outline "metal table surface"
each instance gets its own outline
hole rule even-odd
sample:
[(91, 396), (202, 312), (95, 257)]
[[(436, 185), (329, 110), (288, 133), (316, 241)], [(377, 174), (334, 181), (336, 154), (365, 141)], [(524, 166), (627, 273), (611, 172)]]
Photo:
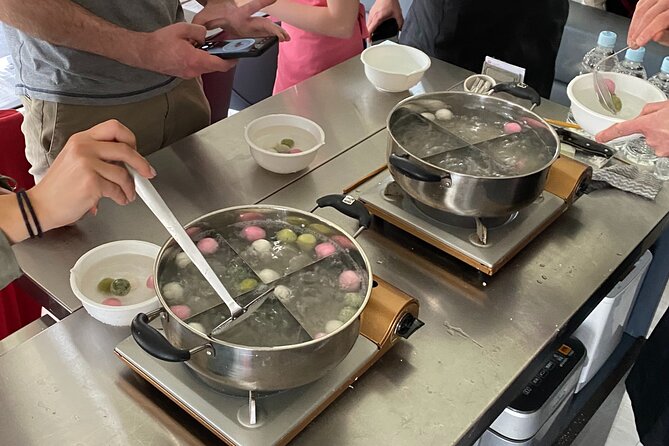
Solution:
[[(639, 254), (639, 244), (647, 243), (669, 212), (669, 193), (665, 188), (654, 203), (616, 190), (599, 191), (584, 197), (491, 279), (387, 225), (377, 225), (359, 236), (377, 275), (419, 299), (425, 326), (410, 339), (397, 345), (296, 438), (295, 444), (470, 444), (523, 386), (532, 372), (532, 367), (558, 337), (570, 331), (570, 326), (613, 285), (612, 279)], [(251, 110), (204, 131), (151, 157), (161, 174), (156, 186), (184, 221), (214, 208), (232, 204), (260, 201), (310, 209), (318, 196), (339, 191), (384, 163), (387, 134), (381, 130), (387, 111), (402, 95), (388, 98), (365, 85), (358, 62), (353, 60)], [(81, 309), (0, 358), (0, 401), (6, 402), (0, 424), (4, 443), (26, 445), (57, 441), (68, 444), (214, 444), (215, 438), (156, 390), (132, 374), (112, 353), (114, 345), (128, 335), (128, 329), (114, 328), (95, 322)], [(260, 114), (281, 109), (296, 100), (307, 90), (318, 97), (304, 101), (324, 108), (339, 102), (342, 110), (352, 109), (351, 102), (369, 111), (353, 119), (331, 115), (329, 132), (338, 131), (307, 176), (276, 177), (254, 168), (238, 136), (243, 123)], [(161, 243), (166, 236), (139, 203), (120, 209), (104, 205), (95, 223), (90, 220), (42, 240), (17, 247), (17, 253), (28, 274), (68, 308), (77, 308), (67, 284), (67, 271), (82, 252), (106, 241), (132, 237)], [(438, 62), (428, 74), (436, 89), (447, 87), (466, 72)], [(335, 78), (361, 90), (348, 96), (349, 106), (337, 99), (348, 93), (328, 90)], [(353, 222), (331, 210), (317, 211), (352, 231)], [(561, 118), (565, 109), (548, 103), (538, 112)], [(330, 116), (321, 109), (303, 107), (305, 116)], [(216, 140), (227, 134), (231, 135), (219, 143), (232, 152), (217, 151)], [(336, 147), (330, 144), (338, 138), (347, 141)], [(470, 338), (459, 335), (453, 327), (461, 328)]]

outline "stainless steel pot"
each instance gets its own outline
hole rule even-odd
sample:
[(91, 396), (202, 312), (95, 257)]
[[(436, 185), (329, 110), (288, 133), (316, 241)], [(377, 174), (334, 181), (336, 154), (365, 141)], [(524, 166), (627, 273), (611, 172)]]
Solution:
[[(461, 92), (441, 92), (414, 96), (399, 103), (390, 114), (387, 121), (389, 136), (388, 163), (391, 174), (400, 187), (415, 200), (431, 208), (458, 215), (473, 217), (496, 217), (507, 216), (533, 202), (542, 192), (550, 167), (559, 155), (559, 138), (553, 129), (540, 117), (528, 109), (507, 100), (487, 95)], [(398, 118), (408, 109), (420, 112), (420, 108), (432, 104), (443, 104), (455, 114), (465, 111), (511, 122), (529, 122), (534, 136), (541, 142), (537, 150), (550, 150), (550, 160), (537, 169), (521, 175), (505, 176), (476, 176), (445, 169), (430, 161), (428, 153), (421, 153), (426, 147), (408, 147), (399, 143), (396, 129)], [(499, 84), (496, 89), (530, 100), (537, 106), (540, 102), (540, 97), (536, 92), (522, 84)]]
[[(360, 315), (368, 302), (372, 287), (372, 276), (369, 261), (355, 239), (340, 228), (327, 220), (310, 213), (285, 207), (257, 205), (228, 208), (205, 215), (190, 223), (188, 227), (201, 225), (216, 228), (234, 221), (243, 213), (260, 213), (272, 218), (283, 220), (292, 217), (305, 218), (310, 223), (319, 223), (331, 229), (333, 234), (346, 237), (353, 245), (349, 252), (362, 271), (367, 273), (366, 287), (361, 291), (365, 297), (355, 316), (335, 331), (323, 337), (299, 344), (273, 347), (250, 347), (233, 344), (212, 338), (194, 329), (174, 314), (163, 296), (158, 282), (169, 255), (177, 247), (173, 239), (168, 240), (162, 248), (155, 263), (154, 274), (157, 283), (156, 291), (163, 308), (149, 315), (139, 314), (134, 320), (131, 327), (133, 337), (144, 350), (158, 359), (175, 362), (184, 362), (209, 385), (227, 392), (252, 391), (267, 392), (293, 388), (315, 381), (333, 369), (350, 351), (359, 335), (360, 327)], [(321, 198), (318, 202), (320, 207), (331, 206), (350, 216), (358, 218), (361, 229), (370, 226), (371, 217), (362, 204), (340, 194)], [(149, 324), (151, 319), (160, 316), (163, 334)]]

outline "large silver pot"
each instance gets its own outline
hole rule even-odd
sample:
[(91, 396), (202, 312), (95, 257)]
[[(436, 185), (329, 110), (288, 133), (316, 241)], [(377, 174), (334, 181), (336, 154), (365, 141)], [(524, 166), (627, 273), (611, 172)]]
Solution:
[[(333, 369), (350, 351), (359, 335), (361, 314), (368, 302), (372, 287), (371, 270), (369, 261), (355, 239), (340, 228), (327, 220), (310, 213), (285, 207), (257, 205), (228, 208), (205, 215), (190, 223), (187, 227), (203, 225), (214, 228), (229, 224), (243, 213), (261, 213), (275, 219), (285, 220), (290, 217), (304, 218), (310, 222), (325, 225), (338, 235), (346, 237), (353, 245), (349, 252), (362, 271), (367, 273), (366, 287), (360, 292), (366, 296), (356, 315), (337, 330), (323, 337), (299, 344), (271, 347), (250, 347), (233, 344), (212, 338), (192, 328), (173, 313), (162, 294), (159, 279), (168, 258), (173, 257), (177, 246), (173, 239), (168, 240), (162, 248), (155, 262), (154, 273), (157, 282), (156, 291), (162, 307), (152, 315), (141, 314), (136, 317), (131, 327), (133, 336), (143, 349), (158, 359), (175, 362), (184, 362), (209, 385), (226, 392), (253, 391), (268, 392), (293, 388), (315, 381)], [(349, 215), (358, 217), (362, 227), (368, 227), (371, 218), (361, 203), (338, 199), (343, 196), (330, 196), (330, 202), (319, 200), (320, 206), (333, 206)], [(160, 316), (164, 335), (149, 325), (150, 319)]]
[[(388, 165), (393, 178), (406, 193), (421, 204), (430, 208), (462, 216), (477, 217), (498, 217), (507, 216), (533, 202), (542, 193), (549, 169), (559, 155), (559, 138), (553, 129), (540, 117), (531, 111), (510, 101), (488, 95), (460, 92), (440, 92), (420, 95), (408, 98), (398, 104), (389, 115), (387, 122), (389, 134)], [(406, 147), (399, 142), (396, 129), (399, 118), (413, 107), (429, 105), (432, 101), (440, 101), (456, 114), (464, 111), (497, 117), (511, 121), (532, 123), (533, 131), (541, 142), (537, 150), (550, 150), (550, 160), (534, 171), (514, 176), (478, 176), (446, 170), (431, 162), (426, 154), (422, 153), (423, 147)], [(521, 96), (540, 102), (540, 97), (530, 89), (516, 85), (503, 90), (514, 94), (521, 90)]]

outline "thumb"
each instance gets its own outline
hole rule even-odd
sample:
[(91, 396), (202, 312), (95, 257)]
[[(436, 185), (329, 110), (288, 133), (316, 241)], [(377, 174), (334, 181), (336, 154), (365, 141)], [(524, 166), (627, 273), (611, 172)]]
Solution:
[(189, 40), (195, 41), (199, 43), (203, 43), (205, 41), (207, 30), (205, 27), (199, 24), (194, 24), (182, 23), (180, 27), (178, 37)]

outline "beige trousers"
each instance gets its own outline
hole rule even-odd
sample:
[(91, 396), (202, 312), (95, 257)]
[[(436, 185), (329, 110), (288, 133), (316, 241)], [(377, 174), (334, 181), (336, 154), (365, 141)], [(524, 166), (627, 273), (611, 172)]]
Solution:
[(23, 96), (22, 101), (25, 108), (25, 117), (22, 127), (26, 142), (26, 156), (31, 165), (30, 172), (38, 182), (45, 175), (48, 168), (60, 152), (71, 135), (110, 119), (117, 119), (135, 133), (139, 152), (145, 156), (205, 127), (210, 124), (210, 108), (203, 91), (200, 79), (183, 80), (171, 91), (143, 101), (127, 104), (107, 106), (73, 105), (27, 98)]

